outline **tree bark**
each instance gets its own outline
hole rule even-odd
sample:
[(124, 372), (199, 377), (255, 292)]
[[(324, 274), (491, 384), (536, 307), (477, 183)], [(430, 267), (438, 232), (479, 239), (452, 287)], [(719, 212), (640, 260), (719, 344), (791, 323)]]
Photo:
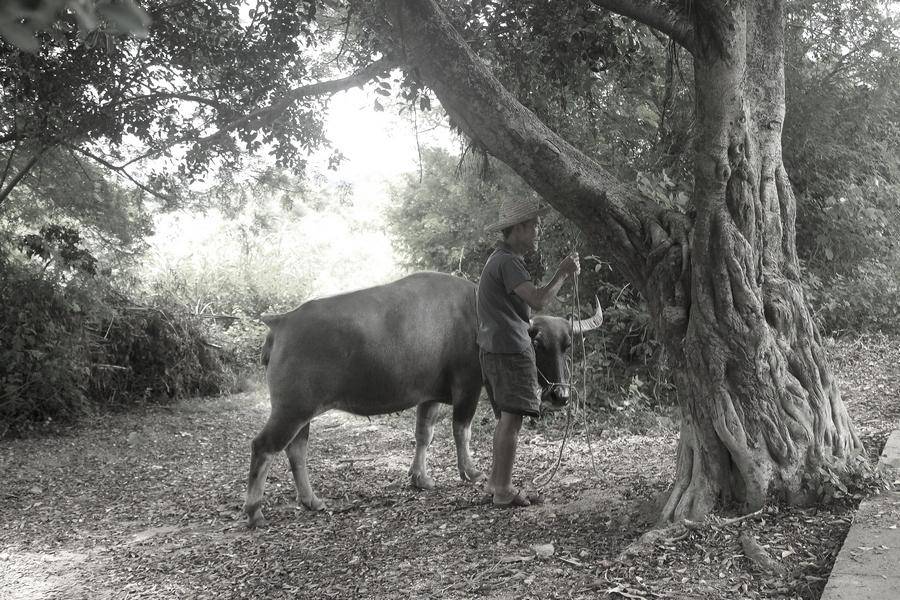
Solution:
[[(833, 380), (801, 288), (794, 227), (795, 201), (781, 160), (781, 129), (785, 108), (781, 0), (715, 4), (716, 19), (705, 19), (698, 33), (683, 31), (682, 38), (693, 40), (696, 105), (694, 218), (658, 207), (609, 175), (601, 166), (554, 133), (506, 91), (448, 23), (433, 0), (383, 0), (390, 25), (386, 33), (469, 136), (516, 171), (555, 208), (578, 224), (643, 293), (649, 304), (656, 332), (673, 358), (682, 417), (676, 479), (661, 519), (697, 518), (719, 506), (752, 512), (773, 492), (792, 502), (805, 502), (818, 469), (838, 467), (861, 446)], [(704, 0), (695, 0), (696, 18), (705, 13)]]
[(796, 204), (781, 157), (781, 130), (784, 118), (784, 56), (782, 3), (778, 0), (763, 0), (734, 4), (719, 38), (725, 51), (713, 56), (695, 56), (696, 131), (694, 204), (696, 208), (691, 259), (691, 302), (684, 340), (666, 339), (667, 345), (679, 358), (678, 394), (684, 415), (675, 486), (661, 516), (665, 520), (699, 516), (715, 506), (733, 506), (746, 512), (760, 508), (772, 492), (793, 503), (812, 500), (818, 470), (833, 468), (862, 448), (833, 379), (802, 290), (795, 240)]

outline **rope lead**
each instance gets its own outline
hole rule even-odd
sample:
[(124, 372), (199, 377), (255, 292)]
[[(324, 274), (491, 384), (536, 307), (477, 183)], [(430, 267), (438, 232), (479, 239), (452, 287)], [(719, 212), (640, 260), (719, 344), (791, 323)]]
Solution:
[[(583, 423), (586, 436), (592, 469), (596, 477), (599, 477), (594, 454), (587, 411), (587, 397), (586, 351), (583, 331), (579, 331), (581, 354), (582, 375), (581, 380), (582, 389), (580, 394), (577, 386), (572, 381), (574, 357), (567, 358), (566, 365), (569, 377), (568, 386), (572, 393), (571, 402), (567, 405), (566, 424), (563, 437), (555, 463), (545, 471), (534, 478), (531, 482), (540, 489), (552, 482), (556, 475), (561, 464), (563, 453), (567, 444), (572, 423), (573, 404), (577, 418), (578, 409), (580, 404)], [(577, 274), (574, 279), (573, 309), (570, 318), (570, 327), (574, 329), (574, 320), (580, 309), (579, 279)], [(549, 385), (554, 385), (541, 373)], [(597, 437), (601, 436), (603, 432), (602, 427)], [(581, 402), (577, 399), (581, 396)]]

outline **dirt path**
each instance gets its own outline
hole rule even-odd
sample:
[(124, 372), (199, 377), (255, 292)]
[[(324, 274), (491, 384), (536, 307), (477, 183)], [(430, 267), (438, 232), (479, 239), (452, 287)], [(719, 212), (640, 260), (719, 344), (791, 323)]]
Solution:
[[(247, 532), (240, 515), (250, 440), (267, 417), (268, 404), (262, 390), (229, 398), (198, 400), (136, 414), (106, 416), (94, 427), (78, 430), (67, 436), (4, 442), (0, 448), (0, 470), (5, 474), (0, 514), (4, 527), (0, 539), (0, 597), (26, 599), (50, 598), (293, 597), (397, 597), (441, 591), (462, 597), (469, 588), (489, 590), (494, 579), (521, 573), (520, 586), (529, 578), (523, 564), (534, 559), (530, 544), (561, 543), (554, 555), (570, 560), (554, 567), (581, 574), (585, 584), (593, 579), (584, 566), (574, 566), (589, 558), (610, 557), (647, 525), (635, 500), (663, 488), (669, 478), (675, 438), (622, 437), (605, 443), (626, 452), (653, 446), (653, 466), (636, 479), (629, 466), (598, 458), (605, 476), (600, 492), (571, 459), (561, 470), (544, 506), (526, 511), (502, 511), (479, 505), (479, 489), (458, 481), (448, 418), (438, 425), (431, 466), (440, 487), (431, 493), (410, 489), (405, 475), (413, 453), (413, 412), (370, 420), (330, 412), (314, 422), (310, 454), (312, 480), (332, 510), (317, 515), (296, 508), (286, 460), (279, 458), (270, 473), (265, 505), (270, 528)], [(544, 432), (530, 431), (523, 442), (523, 464), (549, 465), (559, 444)], [(491, 426), (477, 423), (473, 449), (484, 468)], [(555, 531), (559, 520), (565, 522), (564, 538)]]
[[(286, 458), (278, 458), (270, 473), (264, 506), (270, 527), (247, 531), (240, 514), (251, 440), (269, 413), (262, 390), (226, 398), (195, 400), (168, 407), (105, 417), (60, 436), (0, 442), (0, 599), (219, 598), (627, 598), (817, 598), (852, 513), (844, 508), (798, 510), (775, 506), (737, 530), (714, 523), (678, 539), (663, 539), (625, 559), (617, 560), (623, 549), (651, 525), (654, 498), (671, 482), (677, 433), (661, 429), (641, 436), (608, 431), (595, 446), (596, 474), (592, 469), (584, 437), (575, 438), (543, 506), (511, 511), (481, 505), (479, 490), (457, 479), (449, 418), (438, 424), (430, 465), (439, 487), (430, 493), (410, 489), (405, 474), (413, 455), (413, 411), (371, 420), (331, 412), (312, 423), (310, 477), (331, 510), (315, 514), (296, 508)], [(895, 369), (900, 351), (894, 346), (872, 358), (872, 348), (853, 346), (836, 361), (853, 378), (844, 381), (849, 404), (869, 440), (883, 439), (886, 420), (897, 417), (900, 382)], [(517, 475), (532, 477), (555, 461), (563, 424), (559, 418), (524, 432)], [(782, 577), (755, 572), (741, 554), (736, 535), (747, 530), (788, 568)], [(487, 469), (492, 419), (484, 405), (476, 418), (473, 451), (480, 466)]]

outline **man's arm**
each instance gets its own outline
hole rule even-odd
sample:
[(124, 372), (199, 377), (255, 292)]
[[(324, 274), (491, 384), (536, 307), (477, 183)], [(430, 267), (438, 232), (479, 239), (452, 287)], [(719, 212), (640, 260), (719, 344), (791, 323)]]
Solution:
[(547, 284), (541, 287), (537, 287), (530, 281), (526, 281), (516, 287), (513, 291), (529, 305), (534, 310), (543, 310), (551, 300), (555, 298), (562, 285), (568, 277), (576, 275), (581, 271), (577, 254), (572, 254), (563, 260), (552, 278)]

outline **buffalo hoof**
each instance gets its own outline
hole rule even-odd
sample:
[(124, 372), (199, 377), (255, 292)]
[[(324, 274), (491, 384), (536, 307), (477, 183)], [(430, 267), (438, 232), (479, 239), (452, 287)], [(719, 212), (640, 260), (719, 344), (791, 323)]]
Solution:
[(248, 528), (253, 529), (267, 526), (267, 522), (260, 511), (258, 511), (253, 515), (248, 515), (247, 526)]
[(414, 487), (423, 490), (432, 490), (435, 486), (435, 482), (433, 478), (424, 473), (411, 473), (411, 482)]
[(313, 496), (309, 499), (299, 499), (298, 504), (302, 505), (307, 509), (311, 511), (317, 512), (323, 510), (326, 506), (324, 502), (316, 496)]
[(471, 469), (467, 471), (460, 469), (461, 480), (472, 483), (477, 483), (485, 479), (485, 475), (483, 472), (476, 469)]

